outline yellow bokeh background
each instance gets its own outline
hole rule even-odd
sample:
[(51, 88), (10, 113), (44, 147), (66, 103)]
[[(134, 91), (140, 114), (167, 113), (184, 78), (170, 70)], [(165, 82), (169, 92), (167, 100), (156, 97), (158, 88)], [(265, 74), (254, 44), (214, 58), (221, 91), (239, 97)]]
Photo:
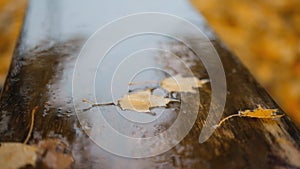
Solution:
[(275, 100), (296, 123), (300, 126), (300, 11), (300, 0), (207, 0), (192, 0), (193, 4), (204, 16), (210, 26), (221, 40), (235, 53), (251, 72), (255, 77), (267, 90)]
[(4, 83), (6, 75), (10, 65), (11, 59), (22, 25), (25, 12), (26, 8), (27, 2), (26, 0), (1, 0), (0, 3), (0, 87)]

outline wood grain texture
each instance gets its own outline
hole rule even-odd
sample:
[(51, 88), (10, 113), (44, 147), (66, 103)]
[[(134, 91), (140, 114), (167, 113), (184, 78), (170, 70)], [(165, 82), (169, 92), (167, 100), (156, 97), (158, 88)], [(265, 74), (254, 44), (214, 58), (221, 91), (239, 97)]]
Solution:
[[(43, 42), (30, 49), (26, 48), (20, 43), (16, 50), (9, 74), (1, 96), (0, 105), (0, 142), (10, 142), (14, 141), (21, 142), (25, 139), (30, 126), (31, 116), (31, 111), (35, 106), (39, 107), (35, 114), (35, 122), (32, 136), (29, 141), (29, 145), (48, 138), (58, 138), (67, 143), (75, 161), (72, 168), (181, 168), (205, 168), (209, 169), (222, 168), (300, 168), (300, 133), (288, 116), (275, 120), (243, 118), (234, 118), (224, 123), (221, 127), (217, 128), (211, 137), (205, 142), (201, 144), (197, 140), (208, 113), (211, 92), (209, 84), (204, 86), (199, 90), (201, 96), (200, 103), (196, 103), (193, 95), (187, 95), (187, 102), (190, 109), (194, 109), (195, 104), (199, 106), (198, 116), (193, 127), (185, 138), (175, 147), (164, 153), (153, 157), (138, 159), (127, 158), (118, 156), (105, 151), (92, 141), (84, 131), (77, 118), (72, 101), (72, 92), (69, 91), (72, 86), (72, 73), (77, 55), (85, 39), (74, 37), (65, 41)], [(284, 113), (262, 87), (256, 81), (249, 72), (231, 52), (227, 50), (221, 42), (211, 39), (222, 61), (226, 75), (227, 85), (227, 99), (223, 117), (236, 113), (240, 110), (255, 109), (258, 104), (266, 108), (279, 109), (280, 113)], [(208, 78), (207, 72), (200, 59), (187, 47), (180, 42), (167, 42), (165, 46), (183, 60), (189, 60), (192, 64), (190, 68), (195, 76), (201, 79)], [(166, 129), (172, 124), (172, 118), (176, 117), (180, 106), (177, 102), (169, 105), (166, 109), (170, 115), (167, 119), (155, 121), (147, 126), (142, 131), (131, 126), (121, 126), (126, 134), (135, 132), (146, 137)], [(157, 63), (165, 64), (168, 70), (184, 75), (185, 70), (175, 64), (173, 59), (167, 57), (163, 53), (158, 56)], [(193, 48), (199, 48), (204, 51), (207, 42), (189, 37), (194, 44)], [(20, 42), (24, 42), (25, 34), (28, 29), (24, 29)], [(108, 110), (107, 114), (113, 116), (116, 112)], [(122, 149), (123, 143), (118, 145)]]

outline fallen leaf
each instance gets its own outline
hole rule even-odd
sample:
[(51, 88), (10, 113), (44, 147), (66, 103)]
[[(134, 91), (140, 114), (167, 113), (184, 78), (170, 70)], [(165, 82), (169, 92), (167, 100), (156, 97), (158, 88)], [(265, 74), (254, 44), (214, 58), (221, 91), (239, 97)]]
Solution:
[(46, 139), (48, 140), (43, 140), (38, 143), (38, 145), (28, 145), (21, 143), (16, 143), (10, 142), (4, 143), (0, 143), (0, 168), (7, 169), (16, 169), (30, 165), (34, 167), (40, 168), (63, 169), (69, 169), (74, 161), (71, 154), (67, 149), (67, 145), (62, 142), (61, 140), (57, 139)]
[(278, 109), (265, 109), (260, 106), (262, 105), (258, 105), (258, 108), (252, 111), (251, 110), (239, 111), (240, 116), (256, 118), (279, 118), (283, 116), (282, 114), (280, 115), (276, 114), (278, 111)]
[(218, 125), (214, 126), (217, 127), (218, 127), (227, 120), (233, 117), (244, 117), (257, 118), (272, 119), (276, 118), (280, 118), (284, 116), (284, 114), (277, 114), (278, 110), (279, 109), (265, 109), (260, 105), (258, 105), (258, 108), (253, 110), (251, 110), (239, 111), (238, 114), (234, 114), (227, 117), (221, 120)]
[(34, 167), (36, 166), (37, 162), (42, 162), (37, 164), (44, 166), (42, 167), (38, 166), (38, 168), (65, 169), (69, 169), (73, 161), (72, 156), (69, 151), (66, 151), (67, 147), (68, 146), (58, 139), (49, 139), (40, 141), (38, 145), (26, 145), (30, 138), (33, 130), (34, 120), (35, 113), (38, 107), (36, 106), (31, 113), (31, 121), (30, 128), (24, 143), (16, 143), (10, 142), (4, 143), (0, 143), (0, 164), (1, 168), (6, 169), (16, 169), (30, 165)]
[(8, 169), (15, 169), (23, 167), (27, 165), (35, 166), (37, 158), (37, 153), (39, 149), (36, 147), (28, 145), (26, 145), (29, 140), (30, 137), (33, 129), (34, 121), (34, 116), (36, 111), (38, 107), (36, 106), (31, 112), (31, 119), (30, 128), (26, 138), (23, 145), (23, 143), (6, 142), (8, 143), (0, 143), (0, 164), (1, 168)]
[(162, 107), (166, 106), (169, 102), (173, 101), (177, 101), (177, 100), (166, 98), (165, 98), (162, 96), (156, 95), (152, 95), (151, 91), (152, 90), (148, 89), (144, 91), (139, 91), (135, 93), (129, 94), (124, 96), (118, 101), (120, 106), (122, 110), (131, 110), (139, 112), (150, 112), (150, 108), (158, 107)]
[(68, 146), (63, 142), (59, 139), (46, 139), (48, 140), (43, 140), (39, 142), (37, 146), (41, 150), (39, 154), (39, 158), (42, 163), (42, 167), (43, 169), (45, 165), (47, 167), (45, 168), (58, 169), (70, 169), (73, 162), (74, 161), (70, 152), (67, 148)]
[[(152, 95), (151, 90), (147, 88), (147, 90), (135, 92), (136, 93), (131, 93), (122, 97), (122, 98), (118, 100), (118, 104), (114, 104), (113, 102), (105, 103), (95, 103), (87, 99), (84, 99), (81, 101), (91, 104), (92, 106), (88, 108), (84, 109), (84, 111), (90, 110), (91, 108), (99, 106), (112, 106), (110, 105), (119, 106), (123, 110), (134, 110), (132, 111), (151, 113), (149, 109), (156, 107), (165, 107), (169, 102), (174, 101), (179, 101), (172, 99), (166, 98), (162, 96), (156, 95)], [(210, 81), (207, 79), (200, 80), (195, 77), (182, 77), (181, 75), (178, 75), (163, 79), (160, 83), (160, 87), (164, 89), (169, 92), (185, 92), (196, 93), (196, 88), (202, 87), (203, 83), (204, 84)], [(146, 81), (144, 82), (131, 82), (127, 84), (132, 85), (145, 84), (154, 83), (159, 83), (155, 81)], [(152, 88), (155, 89), (157, 88)]]
[(33, 146), (28, 145), (21, 143), (15, 143), (9, 142), (7, 143), (0, 143), (0, 164), (1, 168), (6, 169), (17, 169), (23, 167), (27, 165), (31, 165), (31, 166), (35, 167), (37, 156), (38, 148)]
[(201, 80), (195, 77), (183, 77), (180, 75), (176, 75), (162, 80), (160, 84), (161, 87), (169, 92), (185, 92), (196, 93), (195, 87), (196, 88), (203, 87), (201, 86), (209, 81), (207, 79)]

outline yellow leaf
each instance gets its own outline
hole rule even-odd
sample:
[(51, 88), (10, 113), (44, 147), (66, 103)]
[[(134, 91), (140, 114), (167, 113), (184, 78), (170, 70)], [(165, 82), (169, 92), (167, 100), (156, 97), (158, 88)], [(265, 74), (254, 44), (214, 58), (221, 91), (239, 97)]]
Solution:
[(0, 143), (0, 164), (1, 168), (6, 169), (17, 169), (23, 167), (27, 165), (32, 165), (34, 168), (37, 158), (37, 156), (38, 148), (24, 144), (20, 143)]
[(255, 118), (279, 118), (283, 116), (284, 115), (277, 115), (278, 109), (266, 109), (262, 108), (259, 104), (258, 107), (258, 108), (252, 111), (248, 110), (242, 111), (239, 112), (240, 116), (243, 116)]
[(162, 97), (164, 96), (153, 95), (152, 96), (151, 91), (152, 90), (148, 89), (147, 90), (134, 93), (123, 96), (119, 101), (119, 106), (120, 104), (121, 109), (126, 110), (131, 110), (139, 112), (150, 112), (150, 108), (158, 107), (162, 107), (166, 106), (169, 102), (173, 101), (177, 101), (175, 100)]
[[(94, 107), (101, 106), (108, 106), (112, 105), (119, 106), (123, 110), (132, 110), (138, 112), (150, 112), (150, 109), (156, 107), (165, 107), (169, 102), (173, 101), (177, 101), (177, 100), (166, 98), (162, 96), (156, 95), (152, 95), (150, 89), (145, 90), (137, 92), (123, 96), (122, 98), (118, 100), (118, 105), (111, 102), (107, 103), (95, 103), (86, 99), (81, 100), (92, 105), (92, 106), (83, 110), (89, 110)], [(195, 77), (182, 77), (181, 75), (178, 75), (163, 79), (160, 83), (160, 87), (169, 92), (183, 92), (196, 93), (196, 88), (202, 87), (203, 83), (204, 84), (210, 81), (206, 79), (200, 80)], [(142, 84), (159, 83), (155, 81), (145, 81), (143, 82), (130, 82), (129, 85), (137, 85)]]
[(253, 110), (251, 110), (239, 111), (238, 114), (234, 114), (227, 117), (221, 120), (218, 125), (214, 126), (217, 127), (219, 127), (222, 123), (229, 119), (233, 117), (242, 117), (259, 118), (270, 119), (279, 118), (285, 115), (281, 114), (277, 114), (278, 110), (279, 109), (265, 109), (260, 106), (262, 105), (258, 105), (258, 108)]
[(201, 86), (209, 81), (207, 80), (199, 80), (198, 78), (194, 77), (183, 77), (180, 75), (175, 75), (177, 76), (170, 77), (162, 80), (160, 84), (161, 87), (169, 92), (185, 92), (196, 93), (195, 87), (196, 88), (203, 87)]

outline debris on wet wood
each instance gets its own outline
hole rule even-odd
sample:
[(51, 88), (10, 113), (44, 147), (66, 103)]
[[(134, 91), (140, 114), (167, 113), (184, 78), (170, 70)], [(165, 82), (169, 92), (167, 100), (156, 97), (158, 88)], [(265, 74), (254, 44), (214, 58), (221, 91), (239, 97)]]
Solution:
[(31, 121), (29, 131), (25, 140), (23, 143), (11, 142), (4, 143), (0, 143), (0, 166), (6, 169), (15, 169), (26, 166), (26, 165), (30, 165), (34, 167), (37, 159), (37, 156), (38, 148), (33, 146), (27, 145), (26, 144), (28, 143), (29, 139), (31, 136), (34, 124), (34, 119), (35, 113), (38, 107), (36, 106), (31, 112)]
[(177, 76), (167, 78), (162, 80), (160, 84), (161, 87), (169, 92), (185, 92), (196, 93), (196, 88), (198, 88), (202, 87), (202, 85), (209, 82), (209, 80), (207, 79), (199, 80), (198, 78), (194, 77), (183, 77), (180, 75), (175, 75)]
[[(86, 111), (92, 109), (90, 108), (101, 106), (108, 106), (112, 105), (115, 106), (119, 106), (123, 110), (132, 110), (138, 112), (151, 113), (149, 114), (156, 115), (150, 111), (151, 108), (160, 107), (166, 107), (168, 103), (173, 101), (180, 102), (177, 100), (162, 96), (152, 94), (152, 90), (157, 88), (147, 88), (146, 90), (142, 90), (132, 93), (125, 95), (120, 99), (118, 101), (118, 105), (112, 102), (104, 103), (95, 103), (87, 99), (83, 99), (82, 101), (91, 105), (91, 107), (83, 110)], [(195, 77), (184, 77), (181, 75), (177, 75), (163, 79), (160, 83), (160, 87), (170, 93), (177, 92), (196, 93), (196, 89), (202, 87), (204, 84), (209, 82), (208, 78), (200, 80)], [(133, 82), (127, 83), (130, 85), (158, 83), (154, 81), (146, 81), (144, 82)]]
[(279, 118), (285, 115), (281, 114), (277, 114), (278, 110), (279, 109), (265, 109), (260, 105), (258, 105), (258, 108), (252, 111), (251, 110), (239, 111), (239, 114), (242, 116), (250, 117), (255, 118), (268, 118), (266, 119), (275, 118)]
[(74, 160), (73, 161), (72, 155), (69, 149), (68, 150), (68, 145), (59, 139), (45, 139), (47, 140), (42, 140), (38, 143), (37, 147), (39, 148), (38, 159), (39, 166), (43, 168), (60, 169), (69, 169), (71, 166)]
[(140, 82), (130, 82), (127, 84), (131, 86), (132, 85), (139, 85), (152, 84), (158, 84), (158, 81), (144, 81)]
[(73, 159), (70, 151), (66, 151), (68, 146), (59, 139), (50, 139), (42, 140), (36, 145), (27, 145), (32, 133), (34, 124), (35, 113), (39, 107), (36, 106), (31, 112), (31, 119), (30, 128), (26, 138), (23, 143), (12, 142), (8, 142), (0, 143), (0, 164), (1, 168), (8, 169), (17, 169), (22, 167), (29, 166), (35, 167), (38, 163), (42, 168), (61, 169), (69, 169), (73, 162)]
[(150, 112), (151, 107), (152, 108), (159, 107), (164, 107), (169, 103), (173, 101), (178, 101), (173, 99), (162, 97), (164, 96), (154, 95), (152, 94), (150, 89), (147, 89), (147, 90), (134, 93), (130, 94), (124, 96), (118, 101), (120, 106), (122, 110), (132, 110), (138, 112)]
[(91, 105), (92, 106), (86, 109), (83, 110), (85, 111), (89, 110), (94, 107), (105, 106), (118, 106), (116, 104), (112, 102), (104, 103), (95, 103), (87, 99), (82, 99), (82, 103), (83, 102), (87, 103)]
[(35, 113), (38, 108), (38, 106), (37, 106), (32, 110), (31, 115), (31, 119), (30, 128), (27, 136), (24, 142), (24, 144), (27, 144), (31, 136), (33, 130), (34, 122)]
[(150, 111), (152, 108), (161, 107), (166, 107), (168, 103), (173, 102), (179, 102), (179, 100), (172, 99), (164, 97), (165, 96), (156, 95), (152, 94), (151, 89), (145, 89), (147, 90), (143, 90), (128, 94), (124, 95), (123, 97), (118, 100), (118, 104), (110, 103), (95, 103), (87, 99), (83, 99), (83, 103), (84, 101), (92, 106), (83, 110), (86, 111), (92, 109), (90, 108), (101, 106), (107, 106), (111, 105), (118, 106), (123, 110), (130, 110), (138, 112), (147, 113), (152, 115), (156, 114)]
[(231, 118), (234, 117), (247, 117), (254, 118), (267, 119), (271, 119), (280, 118), (284, 116), (284, 114), (277, 114), (278, 110), (279, 109), (266, 109), (264, 108), (260, 105), (259, 104), (257, 109), (251, 110), (239, 111), (238, 114), (234, 114), (227, 117), (221, 120), (218, 125), (215, 126), (216, 128), (220, 126), (226, 121)]
[(47, 140), (42, 140), (36, 145), (27, 145), (22, 143), (10, 142), (4, 143), (0, 143), (0, 164), (1, 168), (6, 169), (16, 169), (27, 166), (31, 166), (33, 167), (38, 166), (42, 168), (61, 169), (69, 169), (74, 161), (72, 156), (70, 152), (67, 148), (67, 145), (62, 142), (61, 140), (57, 139), (45, 139)]
[(139, 82), (131, 82), (127, 84), (131, 85), (150, 84), (152, 83), (157, 84), (159, 83), (160, 87), (169, 92), (185, 92), (194, 93), (196, 92), (196, 88), (201, 88), (203, 85), (204, 84), (209, 82), (209, 79), (201, 79), (201, 80), (195, 77), (183, 77), (182, 75), (178, 74), (179, 75), (169, 77), (164, 79), (160, 82), (151, 81)]
[(96, 103), (92, 101), (85, 98), (81, 100), (83, 101), (81, 102), (83, 102), (87, 103), (91, 106), (82, 110), (85, 111), (87, 111), (95, 107), (108, 106), (119, 106), (119, 105), (112, 102), (102, 103)]
[(17, 143), (9, 142), (7, 143), (0, 143), (0, 164), (1, 168), (6, 169), (17, 169), (28, 165), (31, 166), (35, 167), (35, 166), (38, 156), (37, 154), (39, 149), (36, 147), (28, 145), (21, 143)]
[[(122, 98), (118, 100), (118, 104), (112, 103), (113, 102), (105, 103), (95, 103), (87, 99), (83, 99), (82, 101), (91, 105), (91, 107), (83, 110), (86, 111), (92, 109), (90, 108), (101, 106), (111, 106), (109, 105), (119, 106), (123, 110), (132, 110), (138, 112), (151, 113), (149, 114), (156, 115), (150, 111), (151, 108), (160, 107), (166, 107), (168, 103), (173, 101), (180, 102), (177, 100), (173, 99), (162, 96), (157, 95), (153, 95), (152, 92), (153, 88), (147, 88), (147, 89), (128, 94), (123, 96)], [(170, 93), (175, 92), (179, 92), (196, 93), (196, 88), (200, 88), (204, 84), (210, 81), (207, 79), (200, 80), (195, 77), (184, 77), (181, 75), (175, 75), (177, 76), (170, 77), (163, 79), (160, 83), (160, 87)], [(130, 82), (129, 85), (156, 83), (158, 83), (154, 81), (147, 81), (143, 82)]]

